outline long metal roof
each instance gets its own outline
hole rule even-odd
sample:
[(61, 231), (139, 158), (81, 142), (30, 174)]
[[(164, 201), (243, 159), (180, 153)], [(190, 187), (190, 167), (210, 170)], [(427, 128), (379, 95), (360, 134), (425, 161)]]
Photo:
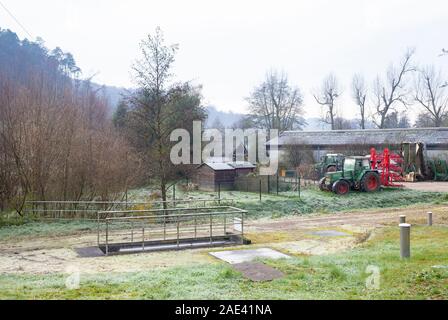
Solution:
[[(422, 128), (400, 129), (379, 129), (357, 130), (310, 131), (287, 131), (279, 136), (278, 141), (278, 146), (295, 145), (324, 146), (351, 145), (376, 145), (389, 144), (391, 145), (405, 143), (424, 143), (428, 145), (435, 145), (448, 144), (448, 128)], [(278, 140), (273, 138), (267, 145), (272, 145)]]
[(206, 162), (202, 164), (205, 165), (216, 171), (221, 171), (239, 169), (251, 169), (256, 168), (256, 166), (249, 162), (243, 161), (238, 161), (234, 162)]

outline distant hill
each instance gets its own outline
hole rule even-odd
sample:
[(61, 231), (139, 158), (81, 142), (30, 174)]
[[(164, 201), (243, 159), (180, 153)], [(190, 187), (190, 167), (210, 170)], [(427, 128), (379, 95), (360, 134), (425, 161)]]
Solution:
[(110, 105), (110, 113), (112, 114), (115, 110), (119, 102), (122, 98), (122, 97), (127, 95), (129, 90), (125, 88), (121, 87), (110, 86), (102, 85), (96, 83), (92, 83), (92, 87), (95, 89), (100, 89), (104, 90), (104, 93), (108, 100)]
[(206, 127), (211, 127), (214, 123), (217, 118), (222, 123), (224, 127), (229, 128), (237, 122), (241, 120), (245, 115), (244, 114), (229, 112), (221, 111), (217, 110), (214, 106), (207, 106), (206, 108), (208, 116), (208, 118), (206, 122)]
[[(222, 111), (220, 111), (214, 106), (205, 106), (208, 116), (205, 126), (210, 129), (218, 118), (224, 127), (231, 128), (236, 123), (244, 118), (246, 114)], [(113, 113), (122, 97), (129, 94), (129, 90), (121, 87), (107, 86), (102, 86), (93, 82), (93, 87), (99, 89), (103, 89), (106, 96), (108, 97), (111, 109), (111, 114)], [(318, 118), (315, 117), (305, 118), (306, 124), (303, 128), (304, 131), (311, 131), (330, 130), (330, 125), (323, 122)], [(358, 120), (351, 119), (350, 122), (353, 127), (358, 126)], [(366, 126), (373, 128), (373, 124), (368, 122)]]

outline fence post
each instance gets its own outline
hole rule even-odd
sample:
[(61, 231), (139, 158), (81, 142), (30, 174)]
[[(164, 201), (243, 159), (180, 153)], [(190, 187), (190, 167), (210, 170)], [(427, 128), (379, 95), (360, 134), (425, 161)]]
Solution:
[(100, 218), (99, 211), (97, 211), (97, 243), (99, 247), (100, 244)]
[(277, 175), (276, 177), (277, 181), (276, 185), (277, 183), (276, 187), (276, 192), (278, 197), (279, 193), (279, 174), (277, 170)]
[(176, 184), (174, 184), (173, 187), (173, 207), (176, 207)]
[(227, 233), (226, 231), (227, 225), (226, 227), (227, 223), (227, 217), (225, 213), (224, 215), (224, 235), (225, 237)]
[(400, 229), (400, 254), (402, 259), (409, 258), (410, 258), (410, 233), (411, 225), (406, 223), (399, 225)]
[(212, 246), (213, 242), (213, 221), (212, 214), (210, 214), (210, 243)]
[(106, 218), (106, 256), (107, 256), (109, 252), (108, 241), (108, 232), (109, 228), (108, 224), (108, 220)]
[(125, 209), (128, 210), (128, 190), (126, 186), (125, 199), (126, 202)]
[(166, 239), (166, 215), (164, 215), (164, 242)]
[(179, 216), (177, 216), (177, 248), (179, 249), (180, 242), (179, 244), (180, 235), (179, 233), (180, 231), (179, 232), (180, 225)]
[(142, 249), (144, 252), (145, 248), (145, 232), (144, 223), (144, 219), (142, 222)]
[(270, 177), (268, 174), (267, 179), (267, 193), (270, 194)]
[(134, 241), (134, 223), (132, 219), (131, 221), (131, 243), (135, 242)]
[(427, 219), (428, 223), (428, 226), (432, 226), (433, 224), (433, 214), (432, 212), (428, 212), (427, 215), (428, 215)]

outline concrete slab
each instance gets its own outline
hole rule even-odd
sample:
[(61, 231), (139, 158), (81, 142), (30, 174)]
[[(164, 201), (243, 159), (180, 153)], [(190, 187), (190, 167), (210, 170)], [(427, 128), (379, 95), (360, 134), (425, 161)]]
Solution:
[(233, 268), (238, 271), (241, 272), (244, 277), (253, 281), (269, 281), (281, 278), (285, 275), (280, 271), (276, 269), (262, 263), (244, 262), (246, 263), (233, 264)]
[(291, 257), (278, 251), (268, 248), (259, 248), (261, 249), (245, 250), (226, 251), (214, 252), (210, 252), (209, 254), (219, 259), (232, 264), (236, 264), (240, 263), (253, 261), (255, 259), (259, 258), (276, 259), (289, 258)]
[(321, 231), (317, 231), (312, 233), (312, 235), (314, 235), (322, 237), (338, 237), (345, 236), (349, 236), (351, 235), (343, 232), (342, 232), (334, 230), (323, 230)]

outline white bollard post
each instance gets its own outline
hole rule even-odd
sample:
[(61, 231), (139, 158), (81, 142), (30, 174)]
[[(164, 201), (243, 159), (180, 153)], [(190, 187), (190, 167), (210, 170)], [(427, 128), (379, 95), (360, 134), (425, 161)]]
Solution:
[(433, 224), (433, 213), (431, 212), (427, 212), (428, 218), (427, 216), (428, 226), (432, 226)]
[(406, 223), (404, 223), (399, 225), (400, 229), (400, 254), (402, 259), (405, 259), (410, 258), (410, 233), (411, 225)]

